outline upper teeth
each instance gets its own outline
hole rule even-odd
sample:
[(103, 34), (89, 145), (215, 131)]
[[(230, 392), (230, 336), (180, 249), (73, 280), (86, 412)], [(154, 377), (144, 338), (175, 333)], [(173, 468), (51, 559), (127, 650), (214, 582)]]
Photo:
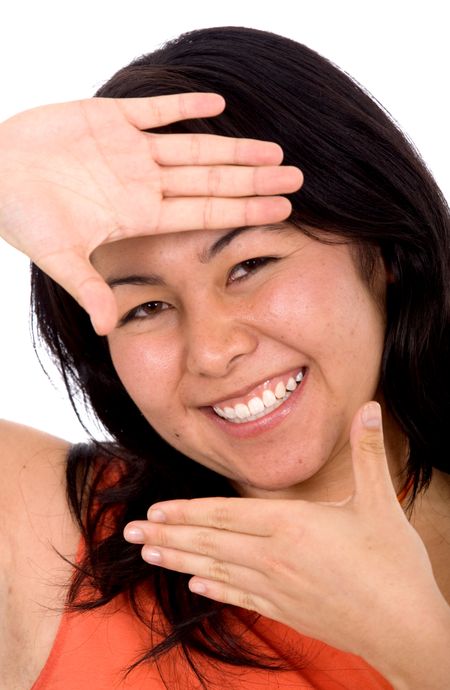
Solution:
[(255, 396), (246, 403), (238, 403), (232, 407), (227, 405), (223, 408), (217, 406), (213, 407), (214, 411), (220, 416), (235, 423), (239, 423), (252, 421), (261, 417), (271, 412), (283, 403), (297, 387), (301, 382), (303, 378), (303, 374), (301, 370), (295, 377), (289, 377), (286, 384), (279, 380), (273, 392), (270, 388), (264, 390), (261, 397)]

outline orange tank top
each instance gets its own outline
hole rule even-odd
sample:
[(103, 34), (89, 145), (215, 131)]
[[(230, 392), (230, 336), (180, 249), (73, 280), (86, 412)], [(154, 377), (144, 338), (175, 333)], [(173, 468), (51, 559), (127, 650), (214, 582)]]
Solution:
[[(141, 664), (125, 678), (125, 671), (149, 646), (148, 631), (131, 610), (125, 595), (121, 594), (107, 605), (89, 612), (63, 614), (53, 647), (43, 669), (31, 690), (168, 690), (200, 690), (198, 679), (179, 652), (174, 650), (162, 658), (161, 666), (164, 670), (165, 686), (155, 663)], [(359, 657), (338, 650), (318, 641), (299, 634), (286, 626), (261, 617), (255, 627), (246, 632), (246, 642), (259, 652), (277, 658), (297, 669), (288, 671), (271, 671), (250, 669), (217, 664), (213, 667), (205, 661), (201, 667), (208, 679), (208, 689), (247, 690), (314, 690), (392, 690), (392, 686), (375, 670)], [(79, 556), (83, 551), (80, 543)]]

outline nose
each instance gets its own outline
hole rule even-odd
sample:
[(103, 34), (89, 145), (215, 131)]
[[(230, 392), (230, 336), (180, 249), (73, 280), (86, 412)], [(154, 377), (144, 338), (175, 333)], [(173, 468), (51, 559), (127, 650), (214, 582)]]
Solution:
[(186, 325), (186, 366), (189, 372), (195, 375), (216, 378), (226, 376), (243, 357), (252, 353), (256, 350), (258, 343), (257, 335), (250, 325), (245, 323), (237, 314), (230, 313), (216, 303), (213, 308), (211, 304), (208, 310), (197, 311), (196, 315), (191, 317)]

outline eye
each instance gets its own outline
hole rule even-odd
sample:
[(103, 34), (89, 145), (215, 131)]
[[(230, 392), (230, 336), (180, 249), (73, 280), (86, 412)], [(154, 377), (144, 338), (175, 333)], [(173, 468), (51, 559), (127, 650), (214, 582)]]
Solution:
[(245, 279), (251, 274), (254, 273), (268, 264), (279, 260), (275, 257), (255, 257), (242, 262), (233, 267), (228, 276), (228, 282), (233, 282)]
[(120, 320), (120, 325), (123, 325), (133, 320), (151, 319), (157, 316), (162, 312), (171, 308), (171, 305), (167, 303), (159, 301), (151, 301), (142, 304), (126, 313)]

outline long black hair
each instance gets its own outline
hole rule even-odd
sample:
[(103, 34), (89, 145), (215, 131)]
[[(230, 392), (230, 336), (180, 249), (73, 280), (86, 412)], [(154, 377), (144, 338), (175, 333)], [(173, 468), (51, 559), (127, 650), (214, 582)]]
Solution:
[[(441, 192), (417, 152), (387, 112), (364, 89), (332, 63), (304, 45), (268, 32), (236, 27), (219, 27), (189, 32), (118, 71), (95, 95), (120, 98), (198, 91), (218, 92), (226, 98), (226, 109), (219, 117), (181, 122), (158, 130), (169, 132), (198, 132), (272, 140), (282, 145), (285, 163), (300, 166), (306, 179), (301, 190), (289, 196), (294, 207), (290, 221), (306, 232), (345, 237), (358, 248), (361, 268), (369, 284), (377, 255), (381, 255), (391, 276), (386, 295), (386, 331), (380, 381), (387, 408), (409, 442), (409, 456), (403, 479), (414, 483), (409, 504), (430, 482), (433, 467), (450, 472), (446, 437), (449, 414), (450, 235), (449, 211)], [(86, 314), (61, 287), (34, 266), (32, 272), (34, 310), (38, 332), (61, 369), (72, 401), (90, 407), (112, 437), (111, 444), (88, 443), (72, 448), (67, 467), (68, 499), (87, 543), (86, 558), (72, 582), (67, 606), (82, 611), (105, 604), (124, 591), (137, 615), (151, 627), (148, 615), (139, 604), (137, 591), (146, 586), (163, 612), (167, 623), (164, 640), (138, 661), (161, 659), (161, 654), (179, 645), (194, 668), (196, 653), (223, 662), (271, 668), (273, 660), (256, 656), (232, 631), (233, 610), (195, 595), (187, 589), (188, 576), (144, 564), (138, 547), (125, 543), (121, 533), (127, 521), (145, 518), (148, 505), (161, 499), (236, 495), (227, 480), (174, 450), (151, 428), (122, 386), (111, 362), (106, 338), (96, 335)], [(105, 480), (112, 466), (119, 468), (115, 482)], [(96, 594), (86, 595), (85, 584), (94, 584)], [(108, 534), (99, 528), (108, 519)], [(256, 622), (250, 613), (246, 625)]]

